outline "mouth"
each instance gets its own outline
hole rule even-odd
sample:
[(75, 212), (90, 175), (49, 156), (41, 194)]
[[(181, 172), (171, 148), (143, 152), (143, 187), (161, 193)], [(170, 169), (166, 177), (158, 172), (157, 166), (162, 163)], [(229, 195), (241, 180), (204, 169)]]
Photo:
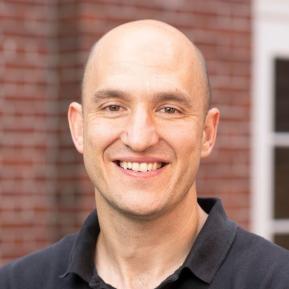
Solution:
[(161, 162), (138, 162), (120, 161), (116, 161), (115, 163), (120, 167), (125, 170), (129, 171), (140, 172), (149, 172), (156, 171), (162, 168), (167, 165), (167, 163)]

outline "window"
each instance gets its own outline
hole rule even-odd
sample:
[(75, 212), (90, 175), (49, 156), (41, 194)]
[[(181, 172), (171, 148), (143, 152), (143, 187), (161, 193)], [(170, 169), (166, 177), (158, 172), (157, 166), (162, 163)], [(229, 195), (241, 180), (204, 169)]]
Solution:
[(273, 136), (274, 144), (273, 142), (274, 158), (273, 166), (274, 174), (273, 188), (274, 202), (274, 211), (273, 239), (276, 243), (289, 249), (289, 58), (276, 58), (274, 66), (274, 74), (275, 78), (274, 85), (274, 131)]
[(252, 159), (253, 163), (252, 178), (252, 230), (257, 233), (289, 249), (289, 37), (284, 37), (289, 34), (289, 0), (278, 1), (260, 0), (255, 0), (254, 13), (254, 48), (253, 67), (253, 99), (252, 122)]

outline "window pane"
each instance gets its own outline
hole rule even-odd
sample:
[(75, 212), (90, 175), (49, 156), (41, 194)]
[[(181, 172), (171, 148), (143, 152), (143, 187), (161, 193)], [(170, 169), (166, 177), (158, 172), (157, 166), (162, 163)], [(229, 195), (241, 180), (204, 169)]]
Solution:
[(289, 132), (289, 59), (276, 59), (275, 62), (275, 130), (278, 132)]
[(283, 218), (289, 218), (289, 148), (278, 148), (278, 146), (275, 150), (274, 184), (274, 214), (276, 219)]
[(279, 245), (287, 249), (289, 249), (289, 234), (276, 234), (274, 237), (274, 242)]

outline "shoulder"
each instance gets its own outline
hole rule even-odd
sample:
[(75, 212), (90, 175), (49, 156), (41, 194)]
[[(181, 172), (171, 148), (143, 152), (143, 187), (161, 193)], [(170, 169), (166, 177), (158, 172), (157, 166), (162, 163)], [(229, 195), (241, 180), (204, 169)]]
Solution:
[(14, 289), (27, 288), (42, 288), (40, 284), (45, 284), (50, 277), (63, 274), (67, 266), (70, 253), (72, 247), (76, 236), (76, 234), (68, 236), (48, 247), (16, 260), (6, 265), (0, 269), (0, 288)]
[(231, 261), (227, 262), (232, 265), (233, 270), (238, 270), (238, 275), (242, 278), (246, 278), (250, 283), (255, 282), (257, 286), (264, 283), (265, 287), (255, 287), (258, 288), (268, 288), (285, 289), (284, 284), (289, 284), (289, 251), (268, 241), (261, 237), (246, 231), (241, 228), (238, 228), (235, 241), (228, 257)]
[(238, 228), (236, 236), (236, 240), (235, 244), (236, 248), (239, 252), (243, 252), (243, 253), (250, 261), (263, 262), (269, 262), (274, 264), (273, 260), (278, 264), (283, 264), (289, 266), (289, 251), (267, 240), (262, 237), (249, 232), (241, 228)]

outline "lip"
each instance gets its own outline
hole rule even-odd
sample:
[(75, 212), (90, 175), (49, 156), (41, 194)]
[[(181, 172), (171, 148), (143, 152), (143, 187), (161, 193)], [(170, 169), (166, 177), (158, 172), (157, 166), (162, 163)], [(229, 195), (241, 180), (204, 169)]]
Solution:
[(162, 163), (167, 164), (170, 162), (164, 158), (154, 157), (149, 157), (127, 156), (128, 157), (121, 156), (123, 157), (115, 158), (114, 157), (113, 162), (129, 162), (148, 163), (152, 163), (156, 162), (157, 163)]

